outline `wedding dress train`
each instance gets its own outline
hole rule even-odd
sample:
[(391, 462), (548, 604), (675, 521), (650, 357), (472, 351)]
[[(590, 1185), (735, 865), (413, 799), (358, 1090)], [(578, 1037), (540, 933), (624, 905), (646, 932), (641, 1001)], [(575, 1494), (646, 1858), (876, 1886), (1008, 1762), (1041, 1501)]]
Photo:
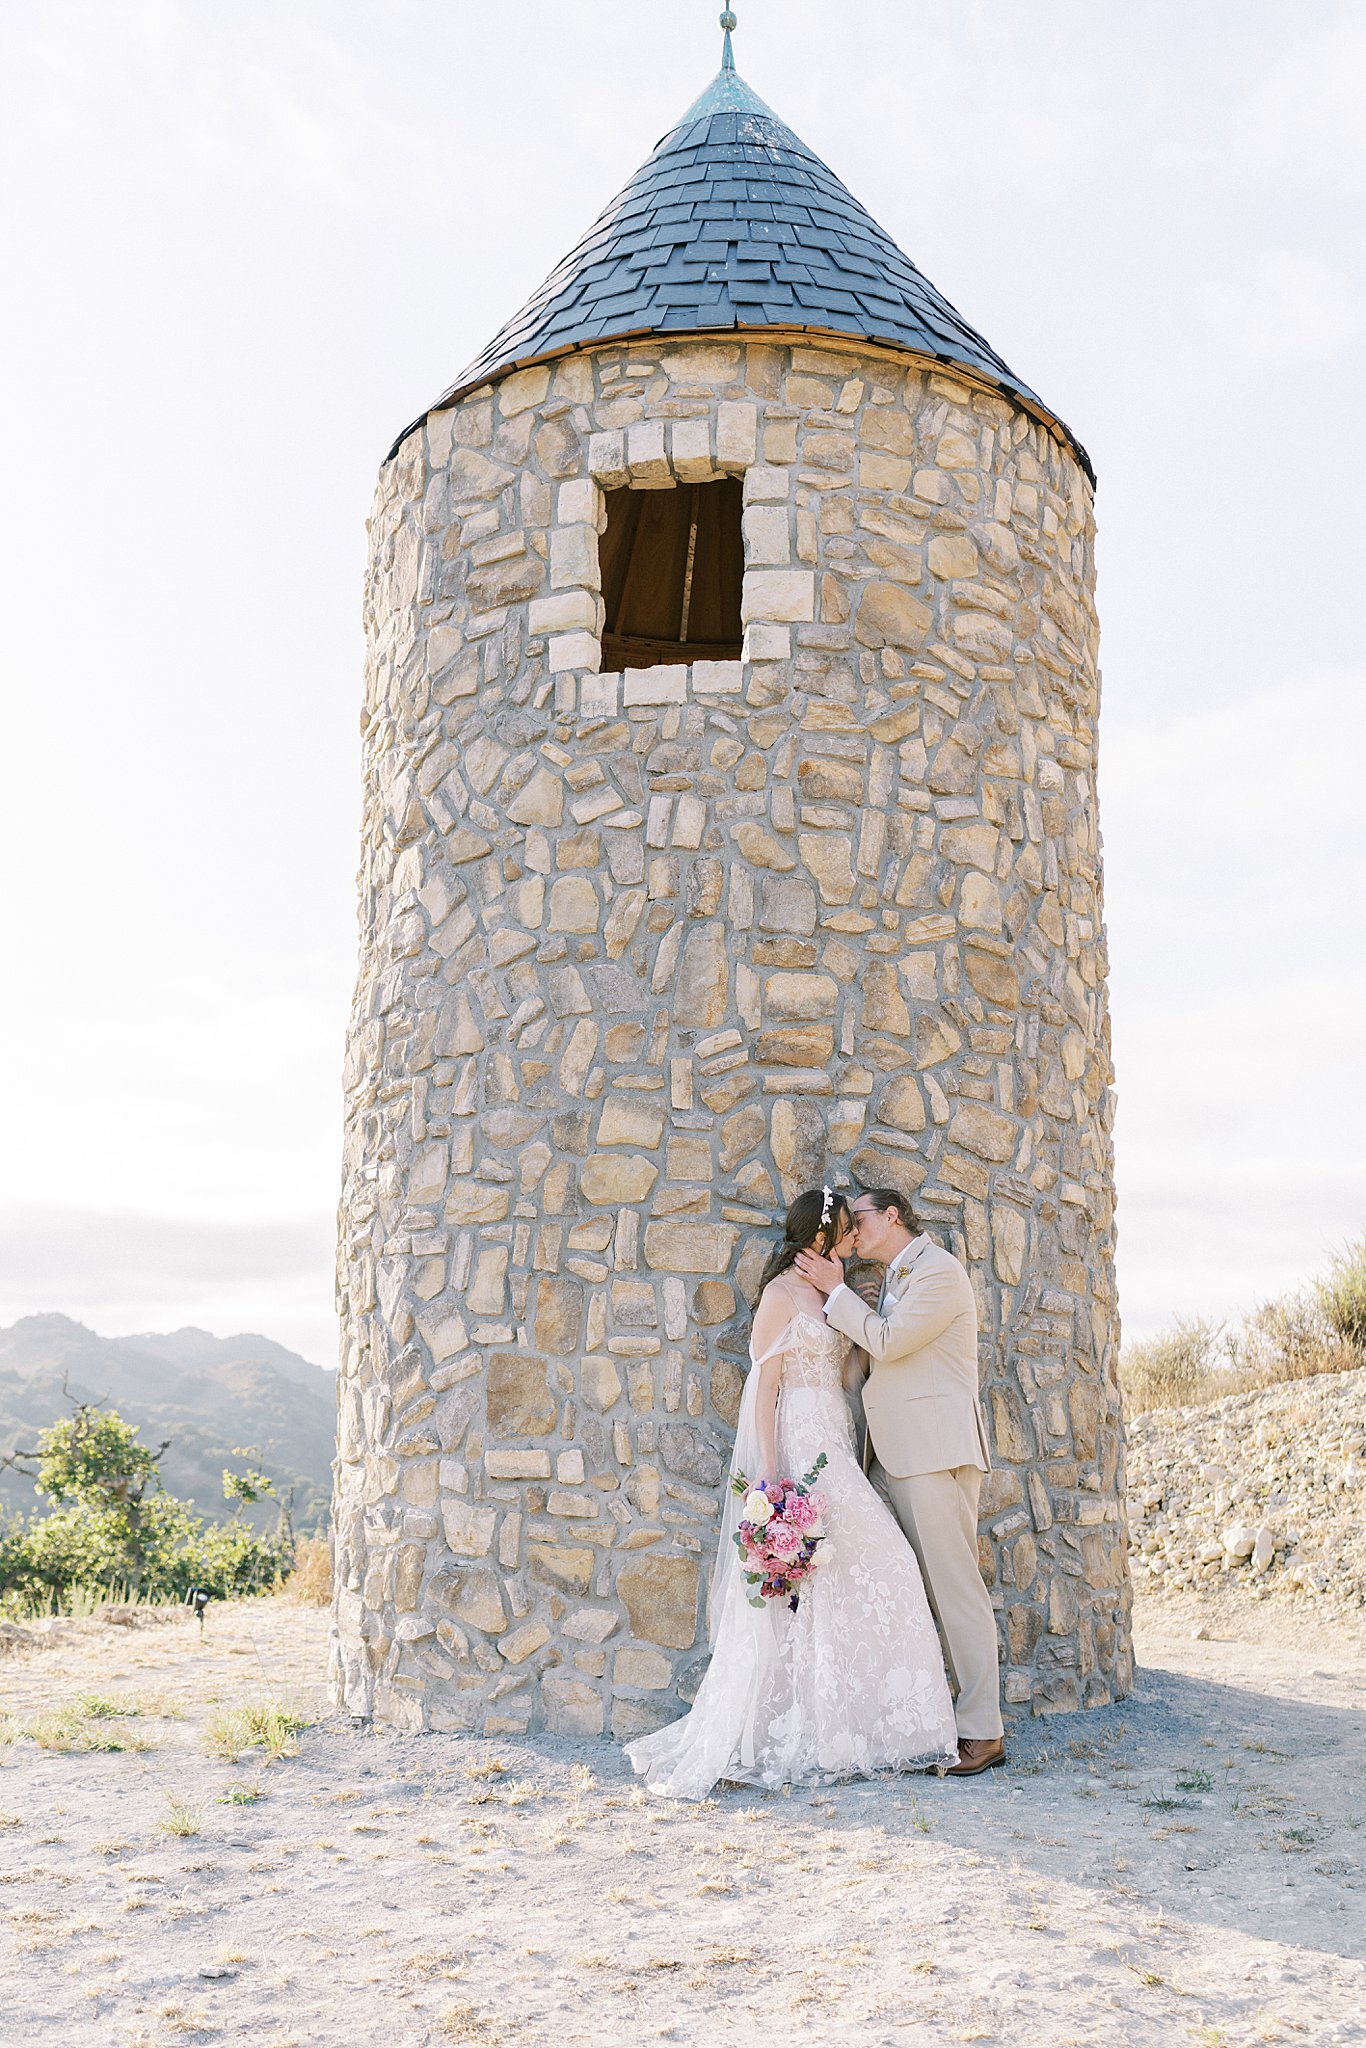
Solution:
[(729, 1491), (712, 1591), (712, 1659), (690, 1712), (678, 1720), (627, 1745), (626, 1756), (652, 1792), (677, 1798), (703, 1799), (720, 1780), (770, 1787), (956, 1760), (955, 1720), (940, 1647), (914, 1551), (860, 1469), (843, 1381), (848, 1340), (802, 1309), (773, 1346), (751, 1365), (737, 1432), (733, 1470), (758, 1476), (758, 1443), (754, 1415), (760, 1365), (778, 1352), (784, 1353), (775, 1446), (782, 1475), (801, 1477), (824, 1451), (828, 1461), (818, 1483), (829, 1502), (825, 1554), (816, 1573), (803, 1584), (796, 1614), (781, 1599), (750, 1606), (732, 1539), (739, 1512)]

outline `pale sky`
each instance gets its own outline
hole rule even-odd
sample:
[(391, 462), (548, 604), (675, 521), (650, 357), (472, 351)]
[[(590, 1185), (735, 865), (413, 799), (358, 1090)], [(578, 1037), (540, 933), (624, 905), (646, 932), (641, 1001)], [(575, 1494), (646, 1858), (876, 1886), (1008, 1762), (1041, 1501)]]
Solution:
[[(231, 0), (2, 0), (0, 28), (3, 326), (4, 854), (0, 1319), (59, 1309), (112, 1334), (184, 1324), (259, 1330), (332, 1363), (331, 1241), (339, 1169), (341, 1053), (353, 966), (364, 525), (377, 467), (394, 434), (439, 393), (568, 248), (715, 72), (720, 48), (712, 0)], [(1099, 472), (1103, 820), (1118, 1080), (1121, 1312), (1132, 1336), (1185, 1314), (1227, 1315), (1303, 1280), (1366, 1224), (1365, 657), (1360, 640), (1366, 353), (1366, 9), (1324, 0), (957, 0), (740, 0), (738, 68), (1088, 446)]]

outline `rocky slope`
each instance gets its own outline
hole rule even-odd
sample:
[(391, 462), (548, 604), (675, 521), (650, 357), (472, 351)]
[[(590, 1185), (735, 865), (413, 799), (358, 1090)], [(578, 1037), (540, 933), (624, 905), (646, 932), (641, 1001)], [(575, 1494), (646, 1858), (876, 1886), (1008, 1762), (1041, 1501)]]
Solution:
[(1147, 1591), (1242, 1590), (1263, 1598), (1276, 1594), (1305, 1599), (1327, 1608), (1359, 1609), (1366, 1604), (1366, 1370), (1332, 1374), (1231, 1396), (1207, 1407), (1151, 1411), (1127, 1425), (1132, 1562), (1136, 1589)]

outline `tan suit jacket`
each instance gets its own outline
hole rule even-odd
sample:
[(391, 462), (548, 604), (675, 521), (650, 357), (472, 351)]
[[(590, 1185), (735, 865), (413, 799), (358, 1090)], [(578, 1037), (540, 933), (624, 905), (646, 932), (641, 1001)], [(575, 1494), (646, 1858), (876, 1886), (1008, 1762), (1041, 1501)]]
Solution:
[(889, 1272), (880, 1311), (873, 1311), (845, 1286), (827, 1299), (827, 1321), (867, 1352), (871, 1366), (863, 1391), (863, 1406), (872, 1447), (882, 1468), (895, 1479), (968, 1466), (991, 1470), (984, 1419), (978, 1398), (977, 1316), (975, 1299), (967, 1272), (954, 1256), (922, 1234)]

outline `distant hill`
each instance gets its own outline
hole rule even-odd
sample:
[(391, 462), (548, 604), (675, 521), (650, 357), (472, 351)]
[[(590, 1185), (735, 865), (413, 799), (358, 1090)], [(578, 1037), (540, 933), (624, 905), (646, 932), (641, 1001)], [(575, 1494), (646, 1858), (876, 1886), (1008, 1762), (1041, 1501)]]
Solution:
[[(248, 1334), (219, 1338), (196, 1328), (118, 1338), (103, 1337), (63, 1314), (26, 1316), (0, 1333), (0, 1454), (35, 1443), (38, 1430), (71, 1410), (62, 1388), (65, 1374), (70, 1397), (106, 1403), (139, 1427), (142, 1441), (152, 1447), (171, 1439), (159, 1468), (167, 1489), (213, 1517), (229, 1512), (222, 1494), (222, 1471), (236, 1445), (252, 1446), (282, 1492), (293, 1486), (296, 1527), (304, 1532), (326, 1524), (335, 1423), (335, 1376), (264, 1336)], [(0, 1513), (43, 1506), (27, 1477), (0, 1471)], [(258, 1526), (274, 1525), (275, 1512), (269, 1501), (249, 1513)]]

